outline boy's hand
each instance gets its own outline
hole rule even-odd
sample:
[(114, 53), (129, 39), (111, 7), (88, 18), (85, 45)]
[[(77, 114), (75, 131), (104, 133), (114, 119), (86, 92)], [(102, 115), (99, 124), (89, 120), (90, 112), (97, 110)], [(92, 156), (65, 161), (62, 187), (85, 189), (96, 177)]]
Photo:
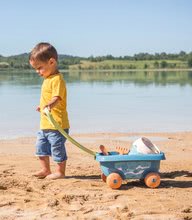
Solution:
[(43, 113), (46, 117), (47, 115), (45, 112), (45, 108), (47, 108), (50, 113), (51, 111), (51, 109), (49, 105), (45, 105), (43, 108)]
[(51, 110), (51, 109), (50, 105), (45, 105), (43, 109), (47, 108), (50, 112)]
[(39, 105), (36, 109), (36, 111), (40, 112), (41, 108), (40, 110), (40, 106)]

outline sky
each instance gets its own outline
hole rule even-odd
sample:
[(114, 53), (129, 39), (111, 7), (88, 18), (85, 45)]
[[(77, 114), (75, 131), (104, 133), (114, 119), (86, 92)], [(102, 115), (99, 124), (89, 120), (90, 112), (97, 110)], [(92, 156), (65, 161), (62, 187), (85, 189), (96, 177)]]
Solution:
[(35, 45), (40, 42), (49, 42), (55, 46), (59, 54), (64, 54), (76, 56), (96, 56), (109, 55), (118, 56), (133, 55), (137, 53), (159, 53), (163, 52), (170, 53), (178, 53), (181, 51), (192, 52), (192, 0), (53, 0), (35, 0), (31, 1), (23, 0), (0, 0), (0, 55), (7, 56), (30, 52)]

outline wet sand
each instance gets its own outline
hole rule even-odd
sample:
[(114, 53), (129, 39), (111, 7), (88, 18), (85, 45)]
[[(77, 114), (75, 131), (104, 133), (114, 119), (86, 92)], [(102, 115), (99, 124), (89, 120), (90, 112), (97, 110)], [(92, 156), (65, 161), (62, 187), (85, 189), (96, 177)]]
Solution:
[[(87, 147), (95, 151), (99, 151), (99, 145), (102, 144), (108, 147), (112, 152), (116, 146), (120, 146), (130, 148), (134, 138), (142, 136), (148, 137), (166, 154), (166, 160), (161, 162), (160, 170), (161, 176), (161, 184), (159, 188), (153, 189), (147, 188), (140, 180), (134, 180), (124, 181), (122, 187), (118, 190), (113, 190), (106, 185), (100, 178), (101, 173), (99, 164), (93, 157), (67, 142), (68, 159), (65, 179), (55, 180), (37, 179), (31, 175), (39, 169), (39, 161), (34, 155), (34, 151), (35, 137), (10, 140), (0, 140), (0, 220), (10, 220), (17, 219), (21, 220), (44, 219), (93, 219), (103, 219), (107, 220), (116, 219), (131, 219), (135, 220), (150, 219), (183, 219), (187, 220), (192, 219), (192, 136), (192, 132), (184, 132), (182, 133), (105, 133), (72, 135), (75, 139)], [(51, 167), (54, 172), (55, 164), (51, 161)]]

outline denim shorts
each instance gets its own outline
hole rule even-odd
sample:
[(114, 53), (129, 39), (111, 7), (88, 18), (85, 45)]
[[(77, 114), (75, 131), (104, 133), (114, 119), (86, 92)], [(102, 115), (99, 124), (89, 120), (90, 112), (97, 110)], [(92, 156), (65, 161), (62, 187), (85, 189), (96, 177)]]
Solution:
[[(60, 163), (66, 160), (67, 160), (67, 156), (65, 146), (66, 139), (60, 132), (56, 130), (47, 129), (45, 130), (41, 130), (37, 133), (36, 150), (36, 156), (40, 156), (38, 157), (45, 156), (52, 156), (53, 160), (58, 163)], [(67, 133), (69, 133), (69, 129), (67, 129), (63, 130)]]

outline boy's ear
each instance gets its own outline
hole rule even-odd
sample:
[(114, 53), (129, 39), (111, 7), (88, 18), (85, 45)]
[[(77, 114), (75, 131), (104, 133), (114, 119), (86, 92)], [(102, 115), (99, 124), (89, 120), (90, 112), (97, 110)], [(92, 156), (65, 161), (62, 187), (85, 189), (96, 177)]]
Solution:
[(57, 61), (53, 58), (50, 58), (49, 63), (51, 64), (55, 64), (56, 62)]

